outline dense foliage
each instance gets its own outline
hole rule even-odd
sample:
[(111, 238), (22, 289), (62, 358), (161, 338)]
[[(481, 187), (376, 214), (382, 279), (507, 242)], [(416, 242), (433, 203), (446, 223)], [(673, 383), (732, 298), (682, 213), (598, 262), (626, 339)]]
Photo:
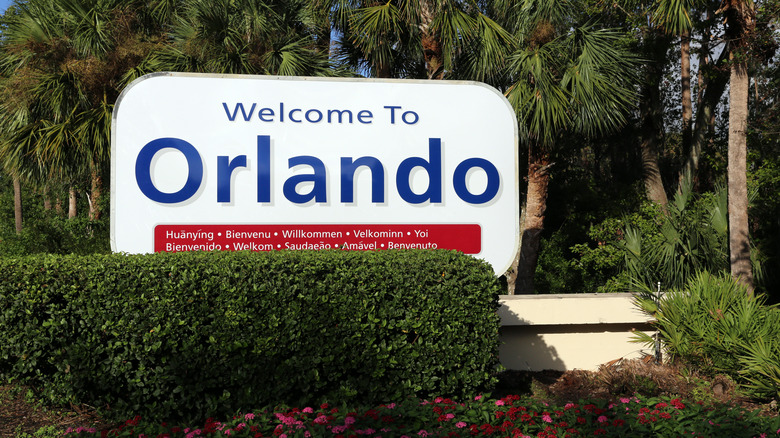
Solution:
[(667, 293), (660, 300), (650, 292), (638, 299), (641, 308), (653, 315), (661, 338), (655, 339), (646, 334), (637, 333), (638, 340), (649, 343), (662, 342), (663, 347), (672, 360), (680, 360), (695, 365), (705, 372), (728, 374), (755, 396), (769, 398), (780, 396), (780, 309), (776, 306), (766, 306), (764, 296), (753, 297), (747, 294), (745, 288), (724, 275), (717, 276), (703, 272), (698, 274), (683, 287)]
[(38, 387), (51, 402), (78, 402), (109, 409), (107, 415), (120, 418), (140, 414), (153, 419), (202, 418), (275, 403), (386, 402), (412, 395), (469, 394), (490, 386), (497, 363), (498, 335), (498, 283), (489, 265), (470, 257), (449, 251), (214, 253), (191, 253), (144, 255), (44, 256), (0, 260), (0, 339), (0, 376)]

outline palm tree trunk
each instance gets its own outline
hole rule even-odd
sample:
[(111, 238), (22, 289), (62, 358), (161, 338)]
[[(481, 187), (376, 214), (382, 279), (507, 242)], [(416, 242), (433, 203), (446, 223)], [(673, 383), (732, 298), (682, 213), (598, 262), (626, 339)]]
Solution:
[(433, 6), (430, 1), (421, 1), (420, 4), (422, 14), (420, 28), (422, 35), (421, 41), (428, 79), (442, 79), (444, 72), (442, 61), (442, 47), (440, 39), (432, 30), (432, 24), (434, 17), (434, 11)]
[(91, 173), (91, 195), (89, 205), (89, 220), (92, 221), (99, 220), (101, 215), (100, 205), (99, 204), (102, 188), (102, 178), (94, 167)]
[[(753, 294), (753, 279), (750, 255), (747, 180), (746, 168), (747, 148), (746, 140), (748, 112), (749, 80), (746, 61), (735, 56), (738, 50), (732, 50), (731, 59), (729, 106), (728, 169), (729, 250), (730, 254), (731, 273), (734, 278), (748, 288), (750, 294)], [(733, 0), (728, 11), (729, 34), (737, 46), (745, 46), (747, 37), (752, 32), (753, 18), (752, 3)]]
[(550, 162), (550, 155), (548, 151), (541, 151), (534, 154), (532, 150), (529, 154), (528, 181), (525, 206), (525, 219), (521, 227), (521, 238), (519, 258), (515, 283), (515, 294), (528, 294), (534, 292), (534, 276), (538, 260), (541, 236), (543, 230), (550, 174), (549, 170), (553, 163)]
[[(507, 284), (507, 294), (515, 294), (517, 289), (516, 287), (520, 258), (521, 255), (519, 249), (514, 258), (510, 267), (505, 276)], [(522, 206), (521, 204), (519, 221), (520, 227), (524, 227), (525, 221), (526, 206), (524, 200)], [(522, 248), (522, 233), (519, 238), (518, 248)]]
[(69, 189), (69, 195), (68, 218), (70, 219), (76, 217), (77, 213), (76, 193), (75, 188), (71, 186)]
[(731, 269), (732, 276), (739, 281), (747, 286), (752, 293), (753, 287), (753, 280), (750, 256), (748, 213), (748, 199), (746, 175), (746, 132), (748, 109), (749, 80), (745, 65), (735, 63), (732, 67), (731, 72), (729, 105), (728, 177), (729, 244)]
[(700, 83), (699, 98), (700, 103), (697, 108), (695, 122), (692, 133), (691, 146), (685, 163), (679, 175), (680, 182), (688, 175), (694, 180), (698, 172), (700, 159), (704, 146), (710, 140), (710, 133), (714, 132), (716, 110), (728, 82), (728, 76), (721, 71), (723, 66), (727, 63), (730, 53), (728, 44), (723, 50), (713, 69), (706, 64), (700, 64)]
[(691, 77), (690, 54), (690, 32), (685, 32), (681, 37), (681, 76), (682, 100), (681, 104), (682, 112), (682, 150), (686, 153), (690, 150), (692, 139), (692, 120), (693, 114), (691, 92)]
[(645, 36), (648, 42), (647, 52), (653, 61), (647, 64), (645, 72), (645, 79), (642, 88), (642, 99), (643, 103), (640, 107), (641, 129), (641, 137), (640, 142), (642, 165), (642, 175), (648, 199), (662, 206), (666, 205), (668, 201), (659, 166), (659, 147), (663, 142), (663, 103), (659, 88), (663, 73), (663, 65), (661, 61), (669, 43), (668, 38), (662, 35), (653, 35), (649, 33)]
[(18, 177), (13, 177), (14, 202), (14, 206), (15, 228), (17, 234), (20, 234), (22, 231), (22, 205), (21, 186), (20, 181)]

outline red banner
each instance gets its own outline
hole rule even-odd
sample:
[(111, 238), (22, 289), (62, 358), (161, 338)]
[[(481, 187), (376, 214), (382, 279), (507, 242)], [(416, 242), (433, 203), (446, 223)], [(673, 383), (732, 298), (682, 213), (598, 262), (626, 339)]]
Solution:
[(155, 226), (154, 252), (168, 252), (225, 250), (229, 251), (240, 250), (266, 251), (277, 250), (314, 250), (331, 249), (354, 250), (416, 249), (445, 249), (458, 250), (467, 254), (478, 254), (481, 250), (481, 227), (477, 224), (368, 224), (280, 225), (166, 225)]

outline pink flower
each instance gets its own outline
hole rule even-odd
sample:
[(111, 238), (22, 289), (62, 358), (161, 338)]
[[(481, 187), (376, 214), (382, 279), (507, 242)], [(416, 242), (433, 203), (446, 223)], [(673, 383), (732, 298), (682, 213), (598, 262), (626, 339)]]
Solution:
[(355, 418), (351, 416), (347, 416), (344, 421), (345, 425), (347, 425), (347, 426), (355, 423), (356, 419)]
[(567, 403), (566, 405), (565, 403), (564, 409), (567, 410), (575, 407), (576, 405), (573, 403)]
[(438, 397), (436, 398), (435, 398), (434, 402), (437, 403), (441, 403), (444, 399), (442, 397)]
[(306, 407), (301, 411), (304, 413), (313, 413), (313, 409), (310, 407)]
[(255, 417), (256, 416), (252, 413), (248, 413), (244, 416), (245, 420), (253, 420)]
[(326, 424), (328, 421), (326, 415), (322, 414), (320, 414), (312, 421), (316, 424)]
[(456, 416), (454, 414), (450, 413), (449, 413), (445, 415), (445, 418), (448, 420), (452, 419)]
[(396, 404), (394, 403), (390, 403), (390, 404), (385, 406), (389, 409), (394, 409), (396, 406)]
[(545, 414), (542, 416), (542, 420), (548, 423), (552, 423), (553, 420), (549, 414)]
[(481, 395), (477, 395), (479, 396), (476, 396), (474, 400), (477, 401), (481, 400), (483, 396)]
[(497, 400), (495, 403), (496, 406), (503, 406), (505, 404), (503, 400)]
[(625, 398), (620, 398), (620, 402), (624, 404), (629, 403), (631, 399), (623, 397)]
[(224, 434), (229, 436), (230, 434), (231, 436), (231, 431), (232, 430), (228, 429), (224, 431)]
[(430, 434), (425, 430), (421, 430), (417, 433), (419, 436), (426, 437)]
[(465, 422), (461, 421), (459, 422), (458, 422), (454, 425), (458, 428), (463, 428), (467, 426), (467, 424)]
[(603, 415), (602, 415), (598, 417), (597, 420), (599, 423), (603, 423), (608, 421), (607, 417)]

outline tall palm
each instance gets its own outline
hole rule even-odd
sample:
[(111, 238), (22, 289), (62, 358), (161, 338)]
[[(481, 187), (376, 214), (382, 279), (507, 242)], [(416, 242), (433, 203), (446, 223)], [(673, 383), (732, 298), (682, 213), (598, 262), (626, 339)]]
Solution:
[(527, 187), (519, 255), (510, 282), (514, 279), (514, 290), (517, 294), (534, 292), (533, 276), (538, 258), (540, 241), (544, 223), (551, 166), (551, 154), (564, 131), (592, 137), (613, 130), (625, 123), (627, 111), (631, 109), (635, 100), (632, 79), (639, 60), (621, 45), (622, 33), (607, 29), (600, 29), (591, 24), (582, 24), (573, 12), (577, 10), (577, 5), (568, 1), (525, 0), (517, 2), (495, 2), (494, 7), (504, 11), (502, 25), (513, 33), (517, 47), (510, 56), (506, 65), (507, 74), (511, 81), (506, 94), (517, 113), (523, 145), (528, 148)]
[[(728, 167), (729, 231), (731, 271), (733, 276), (745, 285), (751, 293), (753, 289), (753, 277), (751, 268), (748, 215), (748, 202), (746, 162), (748, 102), (749, 86), (748, 67), (750, 39), (755, 31), (755, 6), (753, 0), (730, 0), (719, 3), (718, 13), (722, 13), (725, 18), (725, 34), (727, 43), (722, 55), (722, 59), (729, 58), (729, 124)], [(695, 4), (704, 2), (690, 0), (682, 2), (674, 0), (659, 1), (659, 9), (672, 29), (682, 33), (691, 28), (690, 10)], [(695, 156), (686, 167), (695, 169)]]

